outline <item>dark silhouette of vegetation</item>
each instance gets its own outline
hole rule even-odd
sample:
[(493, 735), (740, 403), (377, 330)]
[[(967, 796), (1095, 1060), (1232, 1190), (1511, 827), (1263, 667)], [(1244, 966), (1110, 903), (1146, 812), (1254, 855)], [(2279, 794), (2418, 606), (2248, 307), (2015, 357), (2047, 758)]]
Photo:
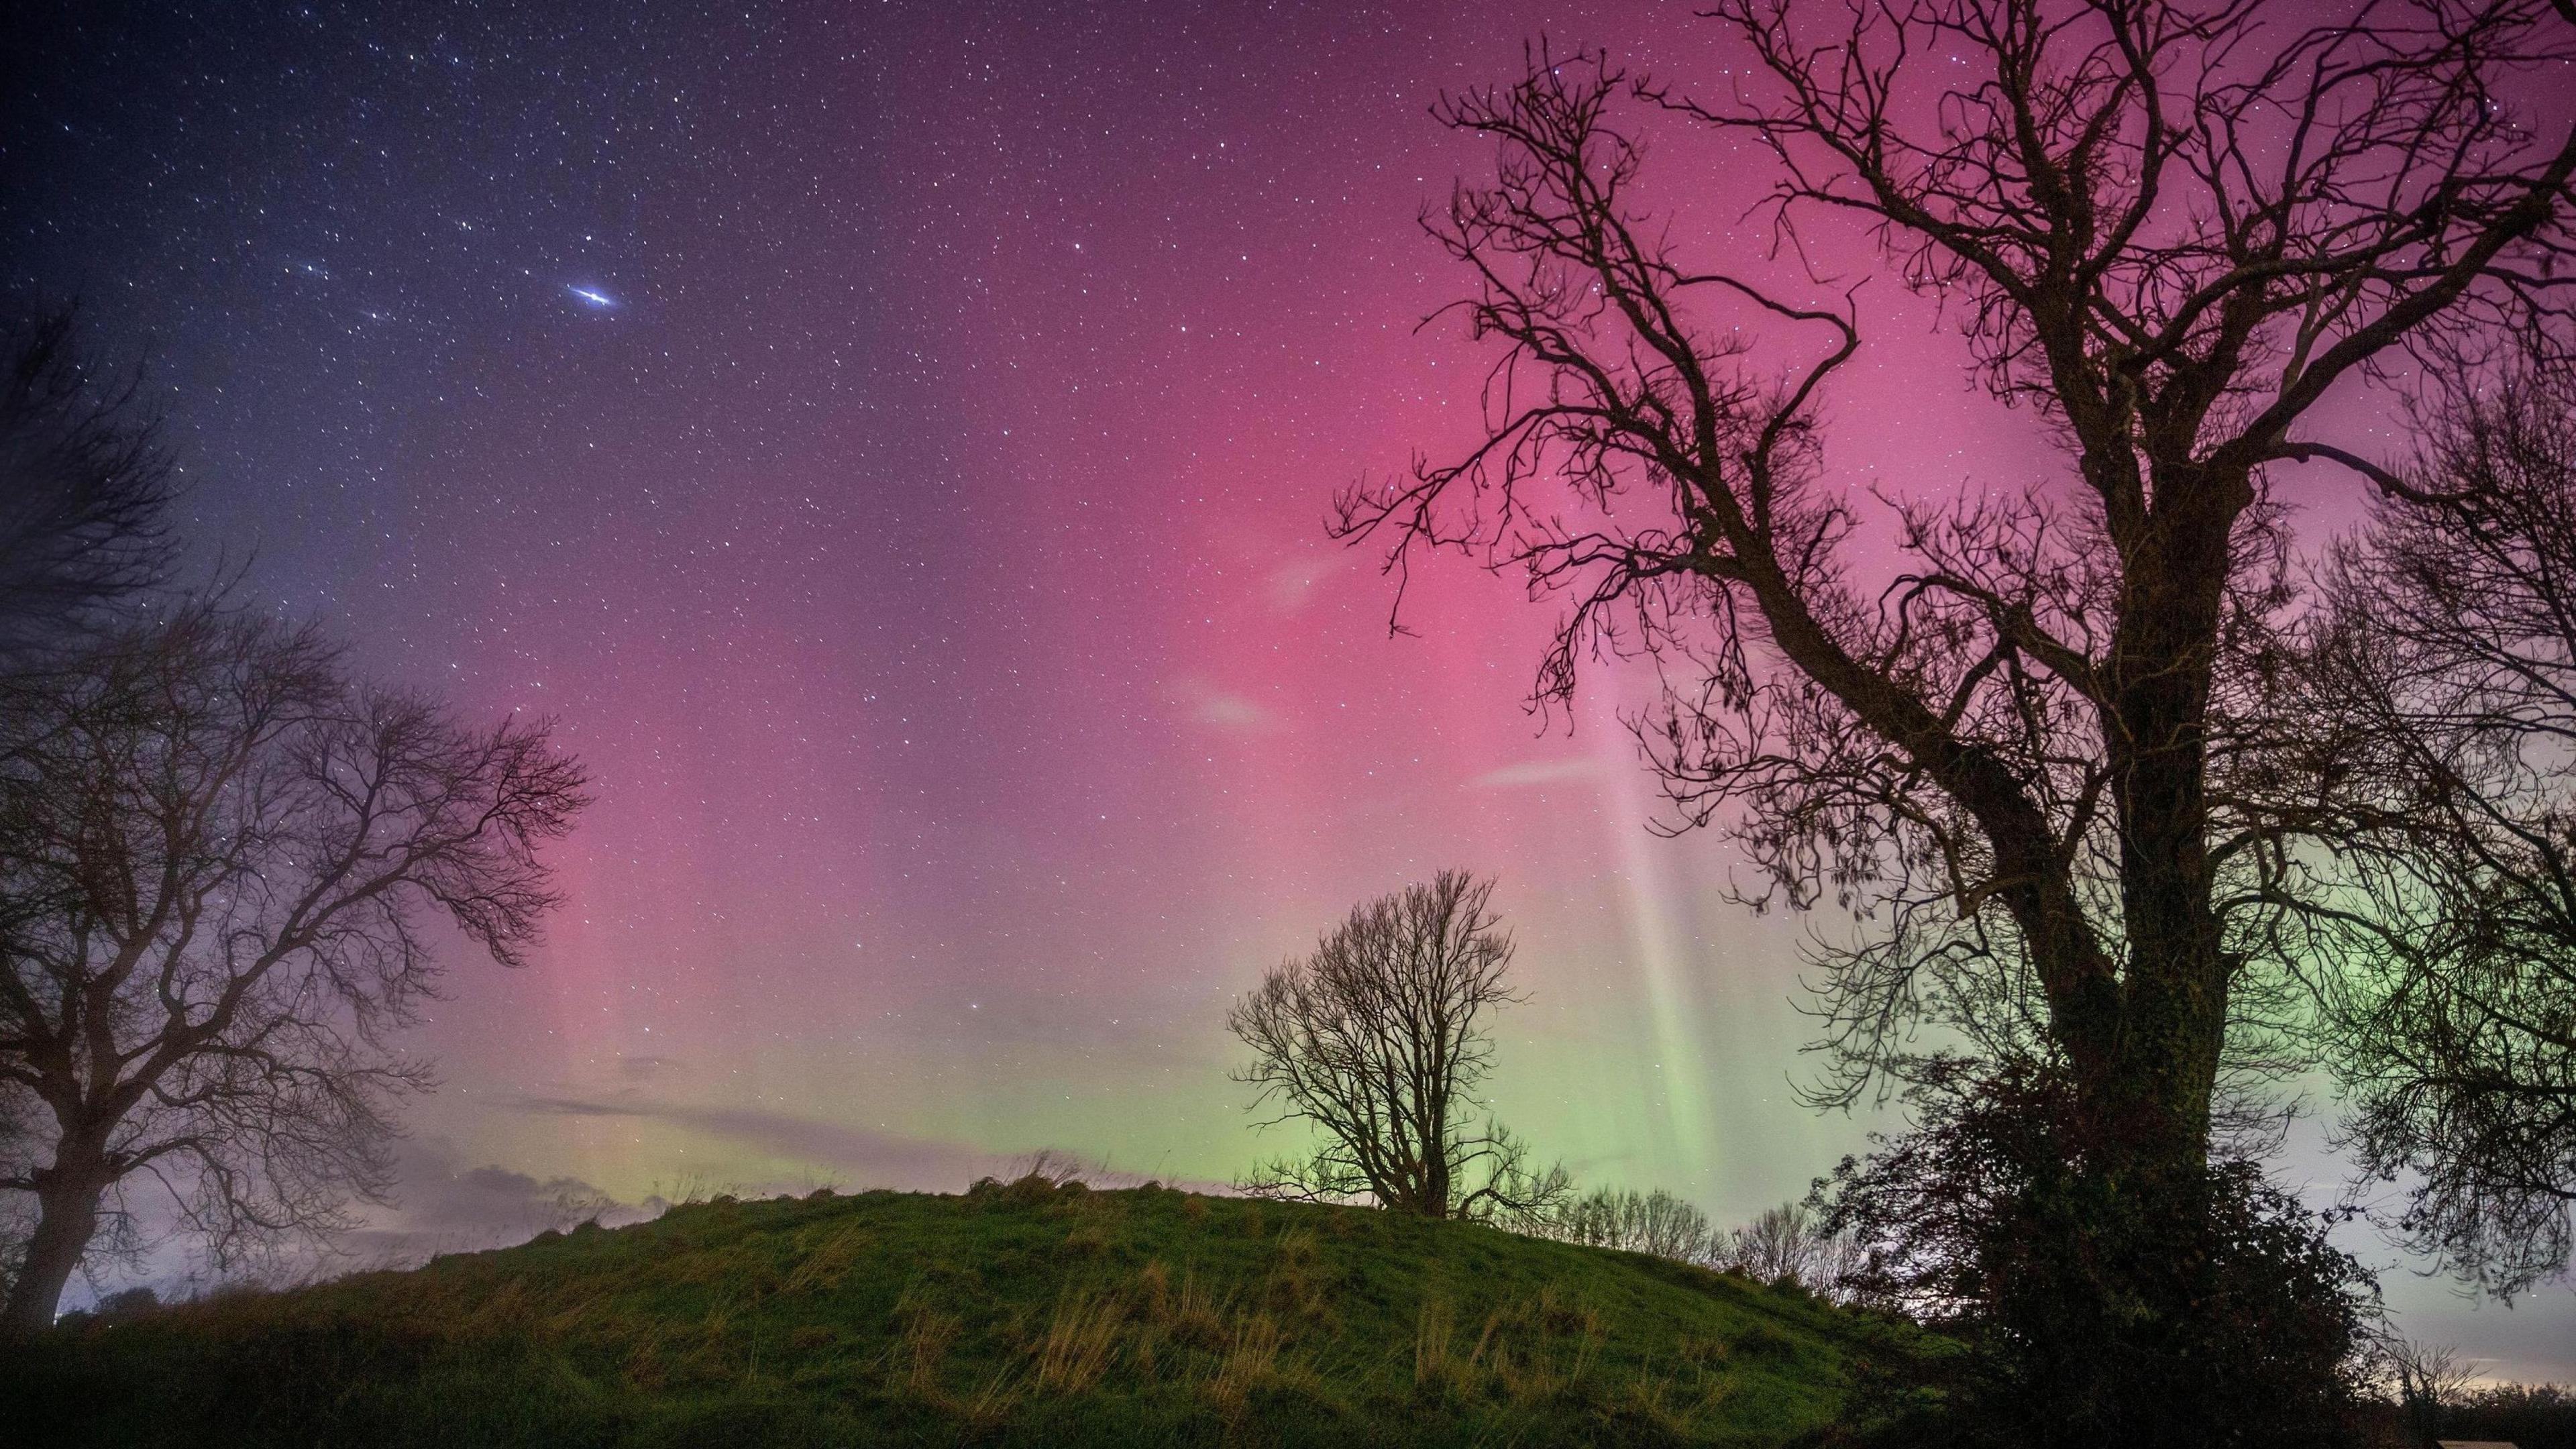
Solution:
[(31, 1199), (36, 1218), (11, 1281), (0, 1330), (21, 1335), (49, 1324), (66, 1281), (93, 1247), (113, 1248), (128, 1192), (158, 1188), (219, 1265), (284, 1235), (337, 1229), (350, 1198), (376, 1200), (387, 1183), (388, 1101), (425, 1083), (425, 1068), (388, 1050), (386, 1032), (409, 1021), (438, 974), (426, 929), (434, 916), (506, 963), (517, 963), (555, 900), (536, 850), (563, 833), (584, 803), (581, 767), (554, 749), (544, 723), (470, 728), (427, 701), (353, 680), (320, 636), (198, 602), (156, 622), (117, 627), (14, 693), (0, 763), (0, 1122), (0, 1190)]
[(2445, 1411), (2463, 1398), (2474, 1378), (2473, 1370), (2450, 1347), (2409, 1341), (2392, 1332), (2383, 1336), (2377, 1355), (2380, 1362), (2380, 1377), (2402, 1431), (2417, 1445), (2432, 1441), (2440, 1432)]
[(2518, 1449), (2576, 1449), (2576, 1391), (2564, 1385), (2498, 1384), (2475, 1388), (2464, 1388), (2435, 1407), (2426, 1417), (2422, 1440), (2480, 1441), (2510, 1443)]
[[(2356, 886), (2343, 851), (2385, 825), (2325, 807), (2299, 621), (2316, 596), (2296, 569), (2273, 475), (2284, 463), (2326, 464), (2402, 500), (2412, 485), (2357, 447), (2316, 436), (2320, 400), (2414, 360), (2434, 387), (2472, 379), (2464, 361), (2515, 348), (2555, 360), (2566, 337), (2574, 131), (2529, 125), (2505, 98), (2576, 51), (2576, 7), (2538, 3), (2371, 7), (2311, 28), (2259, 5), (1974, 0), (1890, 7), (1728, 0), (1710, 12), (1749, 61), (1703, 94), (1625, 75), (1600, 57), (1538, 54), (1524, 79), (1448, 100), (1442, 119), (1499, 147), (1493, 180), (1461, 185), (1429, 230), (1474, 281), (1460, 311), (1496, 352), (1479, 444), (1340, 499), (1336, 535), (1385, 539), (1399, 575), (1425, 550), (1460, 549), (1572, 602), (1537, 677), (1542, 701), (1568, 697), (1581, 661), (1605, 649), (1652, 655), (1670, 688), (1636, 730), (1684, 825), (1726, 829), (1759, 874), (1755, 899), (1848, 909), (1852, 930), (1818, 941), (1830, 1104), (1943, 1075), (1926, 1042), (1972, 1049), (1990, 1063), (2043, 1062), (2068, 1120), (2031, 1140), (2068, 1155), (2040, 1183), (2036, 1270), (2064, 1262), (2062, 1311), (2013, 1313), (2013, 1332), (2082, 1334), (2032, 1348), (2068, 1377), (2053, 1390), (2106, 1430), (2217, 1434), (2241, 1384), (2178, 1359), (2209, 1339), (2206, 1260), (2242, 1230), (2265, 1244), (2247, 1260), (2326, 1281), (2271, 1198), (2210, 1150), (2270, 1073), (2298, 1063), (2321, 940), (2342, 929)], [(1935, 297), (1964, 327), (1974, 375), (1999, 403), (2034, 409), (2066, 455), (2060, 479), (1942, 499), (1866, 498), (1826, 473), (1824, 405), (1862, 342), (1854, 291), (1813, 301), (1779, 295), (1693, 250), (1641, 200), (1645, 156), (1619, 108), (1711, 130), (1768, 159), (1776, 237), (1840, 216), (1869, 229), (1901, 284)], [(2329, 1326), (2288, 1279), (2279, 1309), (2234, 1305), (2293, 1337), (2276, 1351), (2307, 1371), (2332, 1359)], [(1815, 339), (1793, 363), (1757, 362), (1750, 327), (1766, 323)]]
[[(1846, 1158), (1815, 1195), (1826, 1232), (1848, 1236), (1857, 1258), (1842, 1280), (1858, 1300), (1891, 1306), (1962, 1341), (1968, 1352), (1904, 1361), (1903, 1372), (1940, 1389), (1948, 1412), (1907, 1432), (1959, 1442), (2086, 1445), (2139, 1442), (2322, 1445), (2354, 1442), (2371, 1396), (2379, 1306), (2372, 1276), (2327, 1240), (2332, 1218), (2311, 1212), (2245, 1161), (2217, 1161), (2199, 1177), (2200, 1211), (2182, 1215), (2118, 1194), (2116, 1184), (2090, 1167), (2092, 1127), (2062, 1070), (2023, 1064), (1996, 1070), (1956, 1059), (1933, 1064), (1905, 1094), (1913, 1127), (1861, 1158)], [(2191, 1310), (2140, 1321), (2139, 1281), (2159, 1275)]]
[(1259, 1167), (1241, 1186), (1254, 1195), (1316, 1201), (1368, 1199), (1389, 1210), (1437, 1218), (1540, 1214), (1570, 1189), (1562, 1169), (1531, 1170), (1526, 1146), (1492, 1119), (1476, 1124), (1474, 1091), (1492, 1068), (1489, 1013), (1516, 1000), (1504, 980), (1514, 947), (1489, 904), (1494, 883), (1456, 870), (1359, 906), (1306, 957), (1284, 962), (1229, 1011), (1228, 1027), (1256, 1056), (1235, 1078), (1257, 1088), (1255, 1109), (1274, 1108), (1273, 1123), (1304, 1122), (1320, 1137), (1313, 1154)]
[(1535, 1216), (1524, 1230), (1568, 1242), (1646, 1254), (1679, 1262), (1714, 1265), (1721, 1243), (1704, 1211), (1660, 1188), (1645, 1192), (1605, 1187), (1571, 1196), (1553, 1210)]
[(1766, 1210), (1750, 1223), (1730, 1231), (1714, 1252), (1716, 1265), (1765, 1283), (1796, 1286), (1807, 1292), (1834, 1301), (1860, 1301), (1864, 1297), (1850, 1281), (1861, 1266), (1858, 1245), (1850, 1234), (1836, 1229), (1808, 1203), (1788, 1203)]
[(2576, 1191), (2576, 377), (2538, 363), (2508, 372), (2483, 394), (2446, 399), (2422, 420), (2423, 452), (2404, 489), (2382, 501), (2369, 528), (2333, 554), (2308, 656), (2315, 693), (2317, 808), (2344, 816), (2346, 876), (2357, 887), (2325, 939), (2336, 953), (2333, 1047), (2353, 1108), (2350, 1137), (2367, 1169), (2411, 1183), (2401, 1225), (2421, 1249), (2506, 1296), (2568, 1269)]
[(83, 626), (168, 580), (178, 547), (166, 524), (174, 478), (170, 457), (158, 444), (155, 425), (136, 408), (135, 379), (112, 380), (80, 352), (73, 315), (66, 310), (9, 329), (0, 354), (0, 670), (24, 670), (75, 642)]
[(1511, 1224), (1520, 1231), (1557, 1240), (1638, 1253), (1737, 1274), (1768, 1285), (1792, 1288), (1834, 1302), (1859, 1301), (1845, 1281), (1859, 1266), (1857, 1244), (1846, 1234), (1830, 1230), (1823, 1216), (1806, 1203), (1787, 1203), (1765, 1211), (1748, 1224), (1720, 1233), (1704, 1211), (1663, 1189), (1644, 1191), (1602, 1187), (1577, 1195), (1570, 1193), (1554, 1208), (1514, 1219)]

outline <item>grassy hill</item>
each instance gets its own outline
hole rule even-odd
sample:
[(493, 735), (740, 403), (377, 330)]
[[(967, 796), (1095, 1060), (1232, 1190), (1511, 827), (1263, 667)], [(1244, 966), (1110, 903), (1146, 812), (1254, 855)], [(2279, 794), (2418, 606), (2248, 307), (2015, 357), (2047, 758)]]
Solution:
[(1834, 1416), (1845, 1363), (1885, 1331), (1804, 1296), (1661, 1260), (1362, 1210), (1212, 1198), (1164, 1189), (1093, 1191), (1036, 1180), (954, 1196), (874, 1193), (681, 1207), (646, 1225), (551, 1234), (507, 1250), (443, 1257), (414, 1272), (365, 1274), (289, 1293), (246, 1295), (57, 1330), (0, 1365), (0, 1419), (33, 1430), (17, 1442), (68, 1445), (1186, 1444), (1282, 1445), (1776, 1444), (1812, 1433)]

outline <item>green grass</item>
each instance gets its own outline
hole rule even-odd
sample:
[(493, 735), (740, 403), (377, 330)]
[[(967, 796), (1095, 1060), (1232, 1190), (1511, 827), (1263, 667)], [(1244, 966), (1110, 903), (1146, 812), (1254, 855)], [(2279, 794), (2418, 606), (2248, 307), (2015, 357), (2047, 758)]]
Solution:
[(1204, 1197), (1170, 1190), (1094, 1191), (1034, 1181), (955, 1197), (884, 1193), (680, 1207), (648, 1225), (548, 1235), (514, 1249), (443, 1257), (414, 1272), (365, 1274), (287, 1293), (243, 1295), (55, 1330), (0, 1365), (0, 1420), (28, 1431), (18, 1442), (68, 1445), (731, 1445), (735, 1444), (1316, 1445), (1776, 1444), (1814, 1433), (1835, 1416), (1845, 1364), (1888, 1330), (1800, 1295), (1661, 1260), (1362, 1210)]

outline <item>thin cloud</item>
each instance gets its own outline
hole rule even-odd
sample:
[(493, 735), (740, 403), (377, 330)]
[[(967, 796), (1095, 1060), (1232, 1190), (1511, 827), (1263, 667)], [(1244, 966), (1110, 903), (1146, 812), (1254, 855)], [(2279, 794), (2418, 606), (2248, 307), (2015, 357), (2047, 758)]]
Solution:
[(1349, 566), (1350, 559), (1348, 553), (1319, 553), (1294, 559), (1273, 569), (1267, 578), (1267, 595), (1272, 608), (1281, 613), (1295, 613), (1311, 600), (1321, 584)]
[(1253, 731), (1275, 728), (1279, 722), (1271, 712), (1247, 696), (1221, 688), (1205, 680), (1187, 677), (1174, 682), (1170, 690), (1172, 697), (1190, 721), (1226, 730)]
[(1524, 761), (1504, 766), (1476, 777), (1469, 782), (1469, 788), (1494, 789), (1536, 787), (1596, 779), (1601, 772), (1601, 763), (1588, 755)]
[(957, 1192), (977, 1177), (996, 1173), (1009, 1165), (1005, 1158), (962, 1144), (915, 1138), (751, 1108), (697, 1107), (622, 1097), (605, 1101), (558, 1097), (521, 1099), (519, 1110), (537, 1114), (583, 1117), (620, 1117), (661, 1122), (752, 1146), (775, 1155), (809, 1160), (847, 1171), (856, 1186)]

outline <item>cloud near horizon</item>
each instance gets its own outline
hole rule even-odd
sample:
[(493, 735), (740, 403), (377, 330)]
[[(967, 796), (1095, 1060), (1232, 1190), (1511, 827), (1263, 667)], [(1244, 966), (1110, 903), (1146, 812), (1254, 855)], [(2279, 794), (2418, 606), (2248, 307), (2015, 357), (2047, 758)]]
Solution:
[(854, 1189), (888, 1188), (919, 1191), (960, 1191), (978, 1177), (1006, 1172), (1014, 1159), (970, 1146), (824, 1122), (753, 1108), (701, 1107), (621, 1096), (607, 1101), (565, 1097), (529, 1097), (518, 1100), (517, 1110), (540, 1115), (635, 1118), (665, 1123), (847, 1172)]

